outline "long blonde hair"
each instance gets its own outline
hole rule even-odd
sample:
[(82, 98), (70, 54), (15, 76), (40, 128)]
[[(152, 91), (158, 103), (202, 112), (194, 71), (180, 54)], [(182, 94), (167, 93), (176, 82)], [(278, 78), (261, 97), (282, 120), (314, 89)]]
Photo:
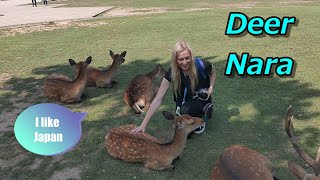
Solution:
[(190, 80), (192, 93), (194, 93), (198, 82), (197, 68), (196, 68), (192, 51), (190, 47), (187, 42), (183, 41), (179, 41), (181, 42), (177, 42), (173, 49), (172, 54), (171, 69), (172, 79), (174, 90), (175, 95), (177, 96), (177, 92), (180, 93), (181, 79), (180, 75), (180, 71), (179, 67), (177, 63), (177, 57), (179, 53), (185, 50), (187, 50), (190, 52), (191, 58), (190, 68), (189, 78)]

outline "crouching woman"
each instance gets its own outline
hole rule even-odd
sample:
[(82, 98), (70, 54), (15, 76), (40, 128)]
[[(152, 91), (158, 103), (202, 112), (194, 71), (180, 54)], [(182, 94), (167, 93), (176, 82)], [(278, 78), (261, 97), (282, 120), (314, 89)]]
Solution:
[[(176, 115), (189, 114), (190, 116), (203, 118), (206, 121), (211, 118), (213, 107), (211, 95), (214, 89), (216, 77), (216, 72), (214, 66), (210, 63), (199, 58), (194, 58), (192, 51), (187, 42), (182, 41), (175, 44), (173, 49), (171, 65), (162, 81), (156, 96), (152, 102), (141, 125), (131, 131), (133, 133), (144, 132), (148, 123), (161, 104), (163, 98), (171, 84), (173, 84), (174, 94), (174, 98), (176, 105)], [(205, 124), (194, 131), (199, 134), (205, 130)]]

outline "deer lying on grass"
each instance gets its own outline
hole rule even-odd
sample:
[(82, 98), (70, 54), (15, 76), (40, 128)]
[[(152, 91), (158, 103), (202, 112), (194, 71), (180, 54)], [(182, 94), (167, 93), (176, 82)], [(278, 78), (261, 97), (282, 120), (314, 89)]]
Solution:
[(246, 147), (243, 147), (238, 145), (234, 145), (225, 149), (216, 162), (214, 168), (212, 169), (210, 179), (213, 180), (271, 180), (276, 179), (272, 174), (272, 165), (269, 159), (263, 155), (262, 155), (257, 152)]
[(126, 125), (114, 128), (109, 131), (105, 138), (106, 140), (106, 147), (110, 155), (114, 157), (125, 161), (132, 162), (144, 162), (145, 169), (146, 168), (157, 170), (173, 170), (175, 165), (172, 165), (172, 161), (178, 157), (182, 152), (185, 146), (187, 139), (187, 135), (192, 131), (200, 126), (205, 122), (200, 118), (194, 117), (184, 114), (184, 115), (175, 117), (172, 113), (168, 112), (163, 112), (164, 117), (169, 120), (173, 120), (173, 122), (176, 128), (174, 138), (172, 142), (164, 144), (157, 139), (150, 135), (146, 133), (131, 134), (130, 131), (137, 126), (133, 125)]
[(77, 70), (77, 74), (76, 79), (72, 81), (70, 78), (64, 75), (57, 75), (49, 76), (46, 80), (44, 84), (44, 94), (48, 99), (53, 100), (60, 101), (66, 103), (76, 103), (81, 102), (81, 97), (83, 93), (86, 84), (87, 78), (87, 68), (89, 64), (90, 64), (92, 60), (91, 56), (89, 56), (86, 60), (85, 62), (81, 62), (77, 63), (73, 60), (69, 58), (69, 63), (73, 66), (75, 66)]
[(316, 160), (314, 160), (307, 154), (302, 150), (293, 132), (293, 122), (292, 109), (291, 105), (288, 109), (286, 114), (285, 125), (286, 132), (294, 148), (302, 159), (309, 165), (311, 166), (314, 171), (316, 175), (310, 174), (307, 173), (302, 167), (291, 161), (288, 163), (288, 167), (290, 171), (297, 179), (302, 180), (320, 180), (320, 176), (319, 178), (320, 172), (320, 146), (317, 153), (317, 155)]
[(164, 76), (166, 72), (162, 67), (158, 64), (155, 69), (148, 73), (144, 75), (137, 75), (129, 84), (124, 94), (123, 99), (127, 105), (133, 108), (138, 115), (144, 111), (140, 108), (143, 107), (147, 111), (153, 99), (154, 98), (159, 87), (159, 84), (155, 84), (155, 79), (162, 79)]
[(88, 69), (88, 78), (86, 86), (109, 87), (107, 88), (109, 88), (113, 86), (115, 84), (117, 84), (117, 82), (114, 78), (120, 65), (121, 64), (125, 62), (125, 60), (124, 58), (126, 54), (126, 51), (122, 52), (119, 56), (119, 54), (114, 54), (110, 49), (109, 53), (113, 61), (113, 62), (110, 68), (106, 70), (100, 70), (96, 68), (90, 67)]

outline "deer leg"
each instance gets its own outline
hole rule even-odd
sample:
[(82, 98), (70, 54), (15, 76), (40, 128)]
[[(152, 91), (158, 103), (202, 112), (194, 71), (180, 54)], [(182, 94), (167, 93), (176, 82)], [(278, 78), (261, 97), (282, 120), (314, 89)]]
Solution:
[(145, 111), (141, 110), (140, 106), (136, 103), (134, 103), (132, 107), (135, 111), (137, 115), (138, 114), (142, 113)]
[(156, 160), (149, 160), (151, 161), (147, 161), (144, 166), (147, 168), (153, 169), (156, 170), (174, 170), (174, 165), (168, 164), (170, 165), (166, 164), (162, 164), (160, 161)]
[(102, 87), (100, 88), (108, 87), (108, 85), (107, 84), (103, 82), (97, 81), (96, 84), (97, 87)]
[(165, 169), (171, 171), (175, 169), (175, 166), (174, 165), (170, 165)]
[(96, 81), (96, 85), (97, 87), (106, 88), (111, 88), (112, 86), (112, 82), (111, 81), (107, 81), (99, 79), (97, 80)]
[(73, 103), (81, 103), (82, 101), (80, 96), (78, 95), (74, 96), (76, 95), (64, 95), (66, 96), (62, 97), (63, 102), (72, 104)]
[(62, 98), (61, 102), (62, 100), (62, 102), (71, 104), (74, 103), (79, 103), (82, 101), (79, 99), (70, 99)]

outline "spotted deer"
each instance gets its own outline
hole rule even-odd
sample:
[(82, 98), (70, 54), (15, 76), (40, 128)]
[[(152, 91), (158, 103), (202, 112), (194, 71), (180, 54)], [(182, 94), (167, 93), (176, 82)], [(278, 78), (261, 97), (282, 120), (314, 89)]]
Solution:
[(155, 82), (156, 79), (162, 79), (164, 76), (166, 72), (159, 63), (155, 69), (148, 73), (144, 75), (137, 75), (129, 84), (127, 88), (124, 93), (123, 99), (127, 105), (133, 108), (138, 115), (144, 111), (140, 108), (143, 107), (147, 111), (152, 101), (156, 94), (160, 84)]
[(219, 158), (216, 162), (211, 172), (210, 180), (268, 180), (278, 179), (273, 177), (272, 170), (272, 165), (269, 159), (263, 155), (251, 149), (237, 145), (232, 146), (224, 149), (223, 153), (221, 154)]
[(163, 114), (166, 119), (172, 120), (175, 127), (175, 133), (173, 141), (165, 144), (160, 141), (154, 137), (146, 133), (131, 134), (130, 131), (137, 127), (134, 125), (127, 125), (121, 126), (111, 129), (105, 137), (106, 141), (106, 147), (109, 154), (114, 157), (125, 161), (132, 162), (143, 162), (145, 168), (157, 170), (173, 170), (175, 165), (172, 165), (172, 161), (178, 157), (182, 152), (185, 146), (187, 139), (187, 135), (192, 131), (201, 126), (204, 122), (201, 118), (193, 117), (185, 114), (181, 116), (174, 116), (172, 113), (164, 111)]
[(90, 86), (105, 87), (109, 88), (113, 86), (115, 84), (117, 84), (117, 82), (114, 78), (117, 72), (120, 65), (125, 62), (126, 51), (122, 52), (119, 56), (119, 54), (114, 54), (110, 49), (109, 53), (113, 61), (111, 67), (106, 70), (101, 70), (93, 67), (89, 67), (88, 70), (88, 78), (86, 86)]
[(306, 172), (303, 168), (292, 161), (288, 162), (288, 167), (291, 173), (299, 180), (320, 180), (320, 176), (319, 178), (320, 172), (320, 146), (318, 149), (317, 155), (315, 160), (313, 159), (307, 154), (304, 151), (300, 146), (294, 134), (293, 127), (293, 122), (292, 107), (290, 106), (286, 112), (285, 127), (286, 132), (294, 148), (299, 155), (314, 171), (316, 175), (310, 174)]
[(68, 76), (57, 74), (50, 76), (45, 80), (44, 87), (43, 92), (44, 90), (44, 94), (48, 99), (62, 102), (67, 103), (76, 103), (81, 102), (81, 97), (83, 93), (86, 84), (87, 78), (87, 68), (89, 64), (90, 64), (92, 60), (91, 56), (89, 56), (85, 61), (77, 63), (73, 60), (69, 58), (69, 63), (73, 66), (75, 66), (78, 72), (76, 77), (75, 80), (71, 80)]

